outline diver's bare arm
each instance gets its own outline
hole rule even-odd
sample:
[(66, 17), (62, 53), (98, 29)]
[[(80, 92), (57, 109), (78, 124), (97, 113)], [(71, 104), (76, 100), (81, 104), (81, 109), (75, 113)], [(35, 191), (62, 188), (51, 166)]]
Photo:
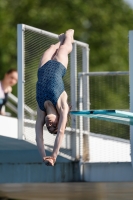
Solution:
[(59, 150), (61, 146), (64, 135), (66, 125), (67, 121), (67, 117), (68, 109), (64, 109), (60, 114), (60, 117), (58, 126), (58, 130), (54, 145), (52, 156), (55, 160), (56, 160)]
[(45, 112), (41, 111), (39, 107), (37, 109), (37, 118), (35, 127), (36, 133), (36, 140), (38, 149), (43, 159), (46, 155), (44, 147), (43, 134), (43, 126), (45, 123)]

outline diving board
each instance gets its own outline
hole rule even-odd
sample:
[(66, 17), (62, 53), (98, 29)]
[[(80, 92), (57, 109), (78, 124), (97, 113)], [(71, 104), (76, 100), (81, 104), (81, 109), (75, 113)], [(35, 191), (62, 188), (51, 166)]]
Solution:
[(115, 110), (84, 110), (80, 111), (71, 111), (70, 114), (80, 116), (92, 118), (100, 120), (108, 121), (117, 123), (122, 124), (129, 125), (133, 125), (133, 113), (125, 111)]

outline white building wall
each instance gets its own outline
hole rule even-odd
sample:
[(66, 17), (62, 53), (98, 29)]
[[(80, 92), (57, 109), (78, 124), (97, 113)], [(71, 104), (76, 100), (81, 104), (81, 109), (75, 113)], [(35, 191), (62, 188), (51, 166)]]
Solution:
[(1, 116), (0, 114), (0, 135), (13, 138), (18, 138), (18, 122), (17, 118), (9, 117), (5, 116)]
[[(130, 149), (130, 141), (128, 140), (118, 138), (99, 134), (90, 133), (89, 146), (90, 144), (90, 161), (91, 163), (100, 162), (131, 162)], [(4, 116), (0, 116), (0, 135), (9, 137), (13, 138), (17, 138), (18, 137), (17, 130), (18, 130), (17, 123), (17, 119), (15, 118), (8, 117)], [(26, 139), (30, 142), (34, 144), (36, 144), (35, 137), (35, 131), (34, 126), (35, 122), (33, 121), (28, 120), (25, 127)], [(71, 134), (71, 130), (70, 128), (67, 128), (67, 132), (70, 132), (70, 133), (69, 135), (69, 133), (65, 135), (62, 146), (62, 148), (66, 148), (69, 149), (73, 148), (71, 144), (72, 144), (70, 135)], [(45, 138), (45, 144), (53, 146), (55, 138), (56, 137), (50, 134), (44, 128)]]
[(90, 136), (90, 162), (131, 162), (130, 149), (130, 141), (128, 140), (118, 138), (104, 135), (91, 133)]

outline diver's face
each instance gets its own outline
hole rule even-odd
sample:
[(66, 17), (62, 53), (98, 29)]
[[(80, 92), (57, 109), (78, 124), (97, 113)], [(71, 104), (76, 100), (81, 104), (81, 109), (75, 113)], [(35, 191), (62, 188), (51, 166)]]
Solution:
[(50, 114), (45, 117), (46, 126), (49, 132), (54, 134), (55, 133), (57, 132), (58, 120), (58, 116), (57, 116), (53, 114)]

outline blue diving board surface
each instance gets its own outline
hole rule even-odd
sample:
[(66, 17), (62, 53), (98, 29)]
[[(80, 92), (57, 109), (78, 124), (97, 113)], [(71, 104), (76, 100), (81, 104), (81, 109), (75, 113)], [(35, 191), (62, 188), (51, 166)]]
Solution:
[(83, 110), (81, 111), (70, 111), (70, 114), (80, 116), (92, 118), (100, 120), (102, 120), (118, 123), (128, 125), (133, 125), (133, 113), (125, 111), (115, 110)]

